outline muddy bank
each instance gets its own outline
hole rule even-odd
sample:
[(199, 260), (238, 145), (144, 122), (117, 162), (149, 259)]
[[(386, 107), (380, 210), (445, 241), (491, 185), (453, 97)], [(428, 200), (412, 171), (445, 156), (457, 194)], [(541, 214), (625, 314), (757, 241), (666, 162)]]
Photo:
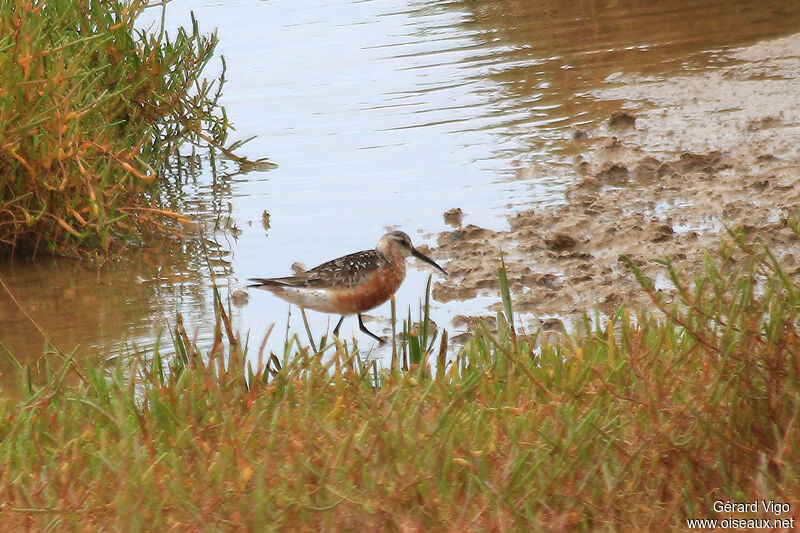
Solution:
[[(618, 101), (621, 108), (595, 129), (573, 131), (573, 139), (579, 154), (571, 161), (573, 180), (565, 195), (565, 203), (559, 207), (521, 211), (509, 219), (509, 229), (498, 232), (468, 224), (462, 225), (460, 213), (449, 211), (445, 220), (456, 228), (439, 235), (433, 258), (448, 261), (449, 278), (434, 285), (433, 296), (440, 301), (466, 299), (495, 291), (500, 250), (504, 253), (517, 309), (538, 315), (574, 318), (597, 304), (606, 313), (623, 304), (645, 304), (647, 299), (619, 257), (624, 253), (634, 258), (651, 277), (663, 276), (663, 268), (649, 260), (666, 256), (689, 274), (701, 268), (705, 253), (714, 253), (729, 229), (741, 228), (768, 244), (790, 272), (800, 269), (800, 246), (787, 224), (800, 200), (800, 108), (797, 98), (800, 93), (800, 34), (731, 51), (723, 67), (666, 79), (613, 76), (593, 96), (601, 100)], [(540, 167), (526, 170), (541, 175), (550, 170)]]

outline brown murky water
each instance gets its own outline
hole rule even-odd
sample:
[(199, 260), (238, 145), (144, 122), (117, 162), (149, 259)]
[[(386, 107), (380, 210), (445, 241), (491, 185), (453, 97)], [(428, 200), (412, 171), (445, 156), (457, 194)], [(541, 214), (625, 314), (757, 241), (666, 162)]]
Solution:
[[(500, 231), (508, 227), (507, 217), (518, 210), (564, 204), (567, 185), (575, 179), (573, 134), (606, 118), (621, 102), (597, 98), (594, 93), (630, 73), (658, 79), (719, 68), (733, 61), (724, 53), (730, 48), (800, 30), (800, 1), (721, 1), (449, 1), (265, 2), (253, 0), (220, 3), (176, 0), (167, 7), (167, 25), (187, 24), (193, 9), (203, 29), (217, 28), (228, 65), (225, 103), (240, 137), (259, 136), (245, 148), (249, 155), (270, 157), (281, 165), (275, 170), (238, 175), (223, 161), (213, 170), (208, 163), (176, 179), (175, 190), (187, 211), (198, 214), (209, 228), (204, 240), (190, 234), (184, 242), (133, 249), (126, 261), (99, 267), (52, 259), (0, 265), (0, 275), (25, 309), (62, 349), (106, 357), (155, 343), (159, 331), (181, 311), (202, 344), (210, 334), (210, 272), (214, 272), (223, 288), (239, 288), (247, 277), (287, 274), (294, 260), (312, 266), (329, 258), (372, 246), (388, 227), (408, 231), (416, 243), (433, 244), (436, 235), (448, 228), (441, 214), (455, 206), (464, 210), (464, 222)], [(25, 363), (35, 361), (44, 343), (42, 335), (3, 291), (0, 297), (0, 342)], [(234, 319), (242, 331), (260, 339), (271, 322), (285, 327), (288, 306), (267, 293), (251, 293), (248, 305), (236, 308)], [(457, 315), (481, 312), (497, 298), (477, 295), (473, 300), (438, 303), (433, 320), (446, 325)], [(412, 269), (398, 296), (399, 309), (417, 304), (428, 272)], [(324, 332), (329, 318), (311, 312), (312, 329)], [(10, 363), (0, 356), (0, 372), (10, 376)], [(290, 317), (290, 329), (302, 331), (296, 316)], [(144, 26), (160, 18), (154, 8)], [(388, 308), (380, 307), (372, 315), (386, 317)], [(357, 332), (349, 320), (341, 333)], [(263, 212), (269, 212), (269, 225), (262, 224)]]

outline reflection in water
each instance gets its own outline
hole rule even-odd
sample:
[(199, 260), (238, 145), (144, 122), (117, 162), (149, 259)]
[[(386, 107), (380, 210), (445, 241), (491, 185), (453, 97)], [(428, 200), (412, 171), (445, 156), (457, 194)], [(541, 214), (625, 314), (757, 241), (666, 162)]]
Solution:
[(585, 94), (619, 72), (659, 76), (705, 68), (720, 60), (720, 52), (759, 39), (797, 31), (800, 26), (800, 1), (780, 0), (773, 2), (730, 0), (603, 0), (587, 1), (553, 0), (544, 1), (508, 0), (493, 1), (451, 0), (447, 5), (466, 14), (461, 23), (480, 45), (473, 63), (478, 75), (495, 81), (499, 90), (490, 95), (501, 115), (509, 118), (502, 125), (502, 135), (511, 135), (535, 152), (545, 149), (550, 153), (569, 150), (572, 146), (564, 141), (564, 128), (607, 118), (613, 104), (592, 99)]
[[(191, 228), (185, 228), (180, 235), (170, 239), (154, 238), (147, 245), (129, 247), (123, 259), (101, 265), (88, 265), (78, 261), (53, 258), (39, 258), (33, 261), (17, 260), (0, 263), (0, 276), (24, 310), (37, 322), (36, 326), (4, 290), (0, 290), (0, 343), (23, 364), (31, 364), (39, 359), (46, 344), (41, 328), (58, 348), (68, 353), (80, 345), (79, 354), (103, 356), (117, 355), (133, 348), (128, 341), (151, 344), (158, 333), (182, 311), (191, 319), (201, 320), (213, 313), (208, 297), (210, 271), (222, 278), (232, 275), (229, 244), (191, 233)], [(199, 214), (209, 228), (228, 212), (229, 180), (213, 171), (211, 185), (200, 186), (198, 175), (208, 164), (195, 157), (184, 157), (174, 161), (163, 184), (172, 209)], [(0, 349), (0, 374), (7, 374), (13, 365)], [(218, 237), (225, 233), (211, 233)]]
[[(228, 73), (224, 102), (240, 138), (258, 137), (246, 147), (251, 157), (269, 156), (281, 165), (278, 169), (241, 175), (225, 160), (186, 158), (165, 173), (166, 206), (199, 216), (207, 236), (191, 235), (132, 249), (124, 262), (96, 267), (55, 260), (0, 265), (0, 274), (32, 315), (65, 351), (79, 344), (101, 357), (117, 354), (123, 335), (142, 346), (152, 345), (156, 332), (181, 311), (191, 332), (198, 326), (201, 345), (211, 334), (211, 271), (223, 286), (241, 287), (245, 278), (286, 275), (296, 259), (311, 265), (373, 244), (388, 228), (406, 230), (415, 242), (431, 243), (430, 234), (446, 229), (441, 213), (458, 207), (464, 212), (464, 222), (505, 228), (505, 215), (519, 207), (564, 202), (561, 186), (571, 179), (572, 131), (576, 126), (607, 119), (612, 104), (593, 101), (591, 91), (631, 72), (663, 77), (689, 69), (715, 68), (726, 48), (800, 29), (800, 3), (795, 0), (680, 0), (669, 2), (650, 0), (448, 0), (295, 0), (291, 2), (174, 0), (167, 5), (168, 25), (187, 24), (191, 9), (206, 32), (219, 25), (220, 51), (227, 57)], [(0, 298), (0, 341), (25, 362), (36, 359), (44, 340), (4, 293)], [(236, 324), (259, 341), (269, 324), (286, 319), (286, 306), (272, 296), (251, 294), (249, 305), (234, 310)], [(434, 320), (445, 326), (456, 314), (485, 313), (486, 296), (474, 303), (452, 302), (434, 309)], [(428, 272), (411, 269), (398, 297), (398, 309), (417, 304)], [(326, 331), (326, 317), (310, 315), (314, 332)], [(154, 22), (160, 20), (160, 7), (147, 14)], [(8, 362), (0, 356), (0, 372), (7, 373)], [(523, 167), (538, 167), (537, 172), (518, 172)], [(372, 313), (385, 317), (388, 310), (380, 308)]]

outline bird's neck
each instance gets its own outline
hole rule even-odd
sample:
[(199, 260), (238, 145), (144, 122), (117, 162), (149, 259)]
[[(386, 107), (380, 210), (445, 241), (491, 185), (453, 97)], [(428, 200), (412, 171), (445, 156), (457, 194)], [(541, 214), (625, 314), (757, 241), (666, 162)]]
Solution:
[(389, 260), (395, 270), (404, 278), (406, 271), (406, 256), (400, 253), (395, 253), (391, 249), (387, 250), (378, 250), (385, 258)]

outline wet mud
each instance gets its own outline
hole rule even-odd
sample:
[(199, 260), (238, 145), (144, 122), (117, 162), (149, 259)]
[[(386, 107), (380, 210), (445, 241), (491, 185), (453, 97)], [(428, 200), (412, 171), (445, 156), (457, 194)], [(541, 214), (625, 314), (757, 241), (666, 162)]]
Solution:
[[(800, 105), (800, 34), (730, 51), (722, 67), (665, 78), (610, 77), (592, 96), (603, 101), (618, 101), (620, 109), (595, 128), (577, 129), (571, 134), (577, 154), (571, 162), (572, 181), (560, 206), (524, 210), (508, 218), (508, 230), (495, 231), (469, 224), (469, 213), (452, 210), (444, 215), (454, 229), (438, 235), (436, 248), (429, 251), (437, 261), (447, 261), (448, 279), (435, 283), (432, 296), (440, 301), (460, 300), (497, 292), (497, 269), (503, 252), (516, 308), (539, 317), (545, 330), (559, 327), (556, 317), (573, 320), (596, 306), (606, 314), (622, 305), (646, 305), (650, 301), (620, 257), (627, 254), (653, 279), (664, 281), (665, 269), (652, 259), (669, 257), (678, 268), (690, 275), (700, 270), (707, 254), (715, 254), (729, 230), (742, 229), (752, 238), (765, 242), (790, 273), (800, 271), (800, 244), (788, 224), (800, 200)], [(475, 318), (456, 317), (456, 321), (468, 326)], [(527, 169), (538, 174), (547, 174), (548, 168)], [(669, 283), (660, 283), (668, 295)]]

